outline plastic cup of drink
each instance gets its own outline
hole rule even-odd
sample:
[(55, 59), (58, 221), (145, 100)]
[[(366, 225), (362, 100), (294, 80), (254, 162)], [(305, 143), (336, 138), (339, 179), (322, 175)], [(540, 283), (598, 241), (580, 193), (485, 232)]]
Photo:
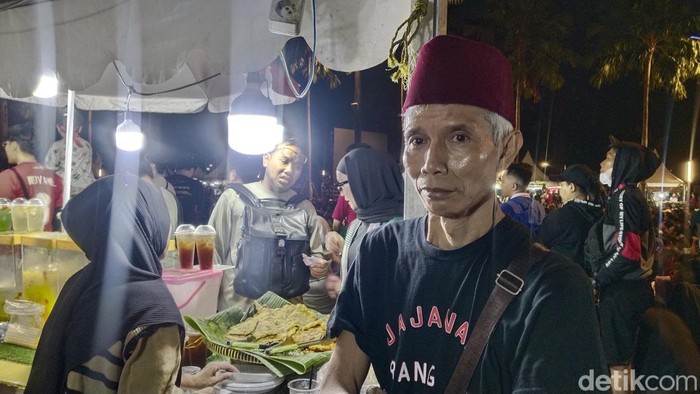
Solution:
[(16, 199), (12, 203), (11, 214), (13, 227), (15, 232), (20, 233), (24, 233), (28, 231), (27, 218), (27, 200), (21, 197)]
[(34, 198), (28, 201), (26, 206), (27, 218), (27, 230), (30, 232), (36, 232), (44, 230), (45, 219), (47, 218), (47, 207), (42, 199)]
[(8, 232), (12, 230), (12, 204), (10, 200), (5, 198), (0, 198), (0, 232)]
[(287, 386), (290, 394), (298, 394), (319, 393), (321, 392), (319, 380), (305, 378), (301, 378), (290, 381)]
[(209, 270), (213, 269), (213, 262), (214, 246), (216, 235), (216, 231), (212, 226), (206, 225), (199, 225), (195, 231), (195, 236), (199, 266), (201, 270)]
[(175, 234), (180, 266), (181, 269), (193, 269), (195, 247), (195, 237), (194, 235), (195, 229), (194, 225), (184, 224), (177, 227)]

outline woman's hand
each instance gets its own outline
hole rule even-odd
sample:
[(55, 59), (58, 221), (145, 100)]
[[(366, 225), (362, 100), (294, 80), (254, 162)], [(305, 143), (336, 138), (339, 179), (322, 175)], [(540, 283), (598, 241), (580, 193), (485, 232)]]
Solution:
[(344, 245), (344, 240), (342, 236), (338, 233), (334, 231), (326, 233), (325, 240), (325, 246), (328, 252), (334, 254), (341, 255)]
[(184, 388), (199, 389), (213, 386), (219, 382), (233, 377), (234, 373), (238, 371), (233, 365), (225, 362), (213, 362), (208, 364), (196, 374), (192, 375), (183, 374), (181, 380), (181, 387)]
[(330, 274), (326, 279), (326, 289), (330, 298), (332, 299), (336, 299), (342, 288), (342, 281), (339, 275)]

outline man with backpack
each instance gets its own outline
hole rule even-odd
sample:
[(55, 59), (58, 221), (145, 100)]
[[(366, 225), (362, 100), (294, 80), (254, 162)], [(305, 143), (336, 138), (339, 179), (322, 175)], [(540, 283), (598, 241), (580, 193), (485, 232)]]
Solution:
[(328, 273), (328, 264), (324, 261), (307, 265), (303, 262), (302, 253), (322, 259), (324, 231), (312, 203), (308, 200), (298, 197), (296, 192), (291, 189), (300, 177), (307, 158), (294, 140), (290, 139), (277, 145), (273, 150), (263, 155), (264, 176), (261, 180), (225, 190), (214, 207), (208, 223), (217, 230), (215, 261), (220, 264), (233, 265), (234, 269), (224, 271), (217, 309), (222, 310), (235, 305), (244, 308), (266, 291), (272, 291), (285, 298), (301, 300), (300, 296), (308, 290), (310, 277), (321, 278)]

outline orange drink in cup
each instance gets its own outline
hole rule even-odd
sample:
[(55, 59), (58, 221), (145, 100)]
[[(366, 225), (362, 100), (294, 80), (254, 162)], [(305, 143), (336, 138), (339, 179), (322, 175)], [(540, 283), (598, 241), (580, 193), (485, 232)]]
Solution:
[(178, 227), (175, 232), (176, 241), (180, 266), (181, 269), (193, 269), (195, 246), (195, 229), (194, 225), (184, 224)]
[(212, 226), (206, 225), (199, 225), (194, 233), (200, 270), (209, 270), (213, 269), (213, 262), (214, 246), (216, 234), (216, 230)]

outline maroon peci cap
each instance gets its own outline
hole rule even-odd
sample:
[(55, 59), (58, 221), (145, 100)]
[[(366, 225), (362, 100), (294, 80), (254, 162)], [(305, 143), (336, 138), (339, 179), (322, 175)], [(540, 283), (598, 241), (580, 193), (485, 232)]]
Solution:
[(420, 50), (403, 107), (402, 112), (415, 105), (432, 104), (463, 104), (482, 108), (499, 114), (514, 125), (515, 115), (514, 93), (511, 67), (506, 57), (498, 50), (481, 42), (454, 36), (438, 36), (426, 43)]

